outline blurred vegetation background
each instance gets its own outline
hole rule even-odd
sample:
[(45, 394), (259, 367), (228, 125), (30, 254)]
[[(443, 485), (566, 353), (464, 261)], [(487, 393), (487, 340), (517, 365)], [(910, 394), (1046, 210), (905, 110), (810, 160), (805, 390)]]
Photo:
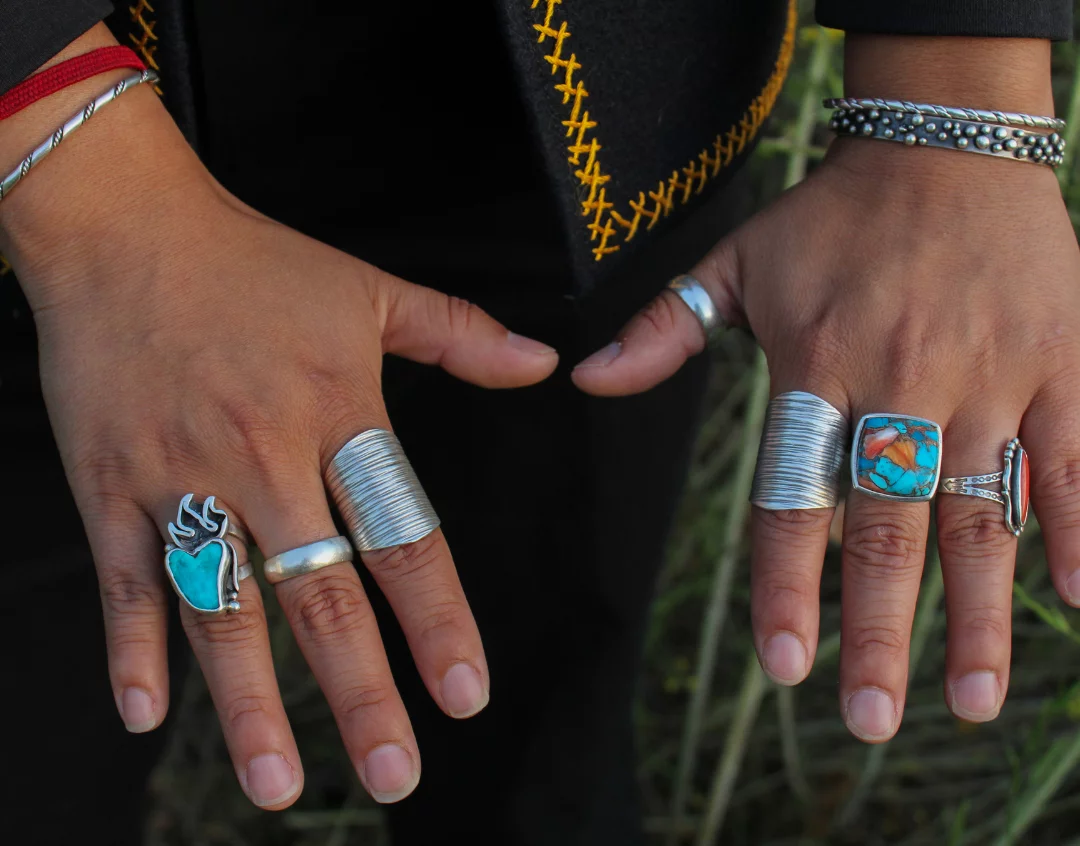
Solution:
[[(831, 544), (822, 590), (821, 642), (812, 676), (796, 689), (778, 688), (765, 679), (754, 656), (750, 632), (746, 526), (747, 498), (769, 382), (763, 360), (750, 340), (732, 333), (717, 347), (708, 409), (679, 522), (661, 578), (646, 645), (646, 669), (637, 706), (639, 775), (650, 842), (658, 845), (723, 843), (735, 846), (917, 846), (1007, 846), (1017, 844), (1080, 846), (1080, 613), (1063, 608), (1048, 579), (1038, 527), (1031, 523), (1021, 539), (1015, 589), (1013, 669), (1007, 701), (997, 721), (979, 726), (958, 722), (943, 701), (944, 623), (940, 567), (930, 552), (914, 628), (910, 689), (902, 728), (894, 741), (871, 748), (850, 737), (839, 715), (836, 662), (839, 644), (839, 548)], [(308, 786), (294, 809), (271, 816), (252, 807), (238, 789), (200, 673), (192, 672), (179, 699), (169, 747), (152, 780), (153, 805), (146, 841), (153, 846), (232, 844), (331, 846), (389, 844), (379, 809), (365, 797), (342, 750), (332, 718), (272, 601), (266, 602), (286, 707), (304, 757)], [(822, 157), (828, 138), (821, 98), (842, 93), (842, 35), (814, 26), (807, 1), (793, 67), (780, 103), (750, 166), (760, 206), (797, 181)], [(1080, 68), (1074, 43), (1054, 45), (1054, 86), (1058, 113), (1069, 118), (1070, 157), (1060, 176), (1074, 222), (1080, 225), (1080, 144)]]

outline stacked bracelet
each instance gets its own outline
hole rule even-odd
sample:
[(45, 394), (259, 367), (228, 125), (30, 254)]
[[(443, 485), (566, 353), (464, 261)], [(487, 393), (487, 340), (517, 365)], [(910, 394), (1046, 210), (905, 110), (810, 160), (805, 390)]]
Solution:
[(874, 98), (831, 98), (824, 100), (823, 105), (828, 109), (875, 109), (882, 111), (914, 112), (926, 117), (939, 118), (943, 120), (957, 120), (1062, 132), (1066, 128), (1066, 122), (1059, 118), (1016, 113), (924, 104), (916, 104), (912, 102)]
[(145, 82), (157, 82), (158, 76), (153, 70), (144, 70), (122, 80), (84, 107), (54, 132), (24, 159), (20, 163), (14, 170), (0, 181), (0, 200), (4, 199), (7, 195), (29, 172), (35, 166), (98, 111), (121, 95), (127, 90)]
[[(920, 105), (888, 100), (825, 100), (826, 106), (836, 106), (828, 127), (838, 134), (892, 141), (910, 146), (929, 146), (1008, 158), (1056, 167), (1064, 161), (1065, 140), (1055, 131), (1048, 134), (1031, 131), (1029, 127), (1064, 128), (1064, 121), (1055, 118), (927, 105)], [(956, 118), (956, 112), (979, 116), (976, 120)], [(859, 103), (886, 104), (887, 108)], [(988, 114), (993, 120), (983, 120)]]

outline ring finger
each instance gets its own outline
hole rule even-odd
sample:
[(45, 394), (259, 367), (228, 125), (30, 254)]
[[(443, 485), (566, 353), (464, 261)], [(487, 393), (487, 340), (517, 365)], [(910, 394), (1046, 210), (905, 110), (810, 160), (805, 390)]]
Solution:
[[(1008, 683), (1011, 646), (1012, 585), (1017, 542), (1006, 526), (1003, 504), (970, 495), (940, 495), (937, 502), (937, 526), (947, 613), (946, 699), (955, 716), (978, 722), (993, 719), (1000, 710)], [(943, 460), (943, 477), (981, 476), (1003, 470), (1005, 448), (1019, 426), (1019, 415), (988, 408), (975, 409), (949, 423), (946, 435), (950, 447)], [(1001, 482), (980, 486), (993, 492), (1001, 492)]]

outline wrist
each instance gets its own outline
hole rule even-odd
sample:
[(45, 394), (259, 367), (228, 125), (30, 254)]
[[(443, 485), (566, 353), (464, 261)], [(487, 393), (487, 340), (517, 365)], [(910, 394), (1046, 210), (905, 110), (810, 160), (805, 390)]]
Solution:
[(851, 34), (845, 38), (844, 94), (854, 97), (874, 97), (944, 105), (1049, 115), (1053, 114), (1050, 66), (1050, 41), (1036, 39), (902, 36)]

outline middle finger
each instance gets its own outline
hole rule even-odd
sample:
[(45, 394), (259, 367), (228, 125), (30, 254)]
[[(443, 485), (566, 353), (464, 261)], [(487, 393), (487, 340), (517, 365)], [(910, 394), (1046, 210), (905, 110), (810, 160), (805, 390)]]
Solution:
[[(855, 413), (876, 415), (865, 420), (861, 439), (857, 422), (853, 451), (853, 476), (864, 489), (851, 492), (845, 516), (842, 567), (842, 624), (840, 690), (842, 713), (850, 731), (865, 742), (880, 742), (891, 738), (899, 726), (906, 692), (910, 634), (923, 567), (929, 522), (929, 503), (910, 500), (928, 496), (941, 451), (940, 431), (919, 421), (935, 420), (925, 403), (892, 399)], [(884, 500), (870, 495), (866, 490), (882, 495), (909, 497), (908, 501)], [(878, 413), (883, 408), (903, 413)], [(903, 417), (917, 414), (918, 420)]]

